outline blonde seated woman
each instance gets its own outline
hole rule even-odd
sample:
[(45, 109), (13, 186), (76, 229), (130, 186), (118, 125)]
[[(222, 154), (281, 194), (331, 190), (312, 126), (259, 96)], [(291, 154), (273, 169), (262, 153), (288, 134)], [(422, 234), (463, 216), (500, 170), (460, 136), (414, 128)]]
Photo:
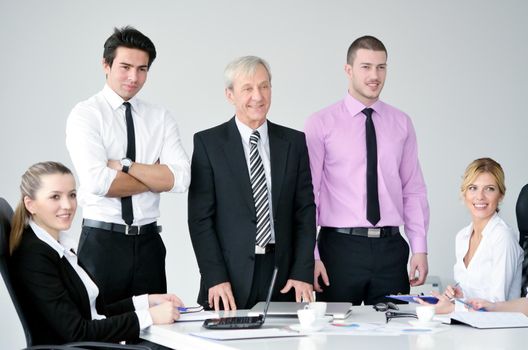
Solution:
[(519, 298), (521, 290), (521, 275), (523, 252), (518, 242), (518, 237), (499, 215), (499, 204), (502, 200), (506, 192), (503, 169), (497, 162), (489, 158), (482, 158), (474, 161), (468, 166), (464, 174), (461, 189), (462, 198), (470, 213), (472, 223), (457, 233), (455, 246), (456, 252), (456, 262), (454, 266), (454, 279), (458, 283), (454, 286), (448, 286), (442, 295), (436, 294), (439, 299), (436, 309), (436, 313), (448, 313), (454, 311), (456, 306), (457, 311), (465, 309), (462, 303), (454, 303), (455, 299), (479, 298), (496, 302)]
[[(34, 345), (49, 344), (60, 344), (77, 341), (103, 341), (108, 342), (135, 341), (139, 339), (139, 331), (153, 324), (173, 323), (179, 316), (178, 307), (183, 305), (179, 298), (173, 294), (143, 295), (131, 298), (106, 306), (99, 295), (98, 287), (82, 267), (78, 265), (75, 251), (63, 245), (62, 232), (70, 228), (77, 206), (75, 180), (70, 170), (62, 164), (54, 162), (43, 162), (31, 166), (23, 175), (20, 187), (21, 198), (14, 215), (10, 241), (10, 251), (9, 268), (15, 290), (28, 322)], [(161, 348), (154, 344), (146, 342), (141, 344), (154, 348)]]

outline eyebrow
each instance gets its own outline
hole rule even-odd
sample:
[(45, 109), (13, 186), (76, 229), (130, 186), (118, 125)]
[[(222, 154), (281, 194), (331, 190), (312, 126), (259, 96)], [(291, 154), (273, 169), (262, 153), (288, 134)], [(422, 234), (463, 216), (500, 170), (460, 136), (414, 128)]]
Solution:
[[(136, 67), (134, 65), (126, 62), (119, 62), (118, 64), (122, 66), (132, 67)], [(136, 66), (139, 68), (148, 68), (148, 65), (138, 65), (140, 66)]]

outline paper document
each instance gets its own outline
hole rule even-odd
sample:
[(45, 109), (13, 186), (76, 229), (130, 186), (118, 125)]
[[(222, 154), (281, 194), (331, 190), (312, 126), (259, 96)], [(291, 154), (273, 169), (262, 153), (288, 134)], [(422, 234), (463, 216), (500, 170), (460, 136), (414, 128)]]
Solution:
[(245, 339), (268, 338), (289, 337), (293, 337), (306, 336), (297, 332), (285, 329), (273, 328), (261, 328), (259, 329), (251, 329), (229, 330), (208, 330), (197, 332), (190, 333), (190, 335), (202, 338), (217, 340), (236, 340)]
[(199, 321), (204, 321), (205, 319), (212, 318), (220, 318), (219, 313), (211, 311), (199, 311), (201, 312), (185, 313), (180, 314), (180, 318), (175, 322)]
[(511, 328), (528, 327), (528, 317), (521, 313), (513, 312), (456, 312), (451, 315), (452, 324), (457, 323), (455, 322), (466, 324), (479, 329), (500, 328)]

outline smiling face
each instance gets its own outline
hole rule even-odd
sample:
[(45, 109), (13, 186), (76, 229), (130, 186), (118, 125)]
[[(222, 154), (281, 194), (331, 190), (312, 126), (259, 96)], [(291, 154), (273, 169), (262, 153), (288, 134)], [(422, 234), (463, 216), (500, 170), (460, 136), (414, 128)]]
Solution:
[(66, 174), (56, 173), (58, 174), (43, 175), (41, 178), (41, 186), (36, 192), (33, 199), (27, 196), (24, 197), (24, 203), (34, 222), (50, 234), (57, 240), (60, 231), (69, 230), (76, 211), (77, 205), (75, 182), (74, 177), (70, 174)]
[(148, 71), (149, 56), (147, 52), (138, 49), (134, 49), (121, 46), (117, 48), (115, 57), (111, 65), (103, 59), (103, 66), (107, 79), (107, 83), (111, 89), (119, 95), (123, 100), (127, 101), (136, 95), (140, 91), (146, 80)]
[(345, 72), (349, 79), (349, 94), (368, 107), (378, 100), (380, 94), (383, 88), (386, 76), (386, 66), (387, 54), (383, 51), (377, 51), (365, 49), (359, 49), (356, 52), (352, 65), (348, 64), (345, 65)]
[(271, 101), (271, 82), (267, 70), (263, 65), (259, 64), (256, 68), (253, 75), (248, 75), (240, 74), (236, 75), (231, 88), (226, 88), (226, 97), (235, 107), (236, 115), (239, 120), (251, 128), (256, 129), (265, 122)]
[(499, 187), (495, 178), (490, 172), (483, 172), (476, 177), (471, 183), (469, 183), (464, 192), (464, 201), (472, 216), (474, 222), (479, 222), (486, 223), (497, 211), (498, 206), (504, 195), (500, 192)]

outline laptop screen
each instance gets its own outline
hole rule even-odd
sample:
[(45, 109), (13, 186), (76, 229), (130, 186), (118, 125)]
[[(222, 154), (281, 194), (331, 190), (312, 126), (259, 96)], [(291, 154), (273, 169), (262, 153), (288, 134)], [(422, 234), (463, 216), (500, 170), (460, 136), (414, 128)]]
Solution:
[(278, 267), (275, 267), (273, 273), (269, 289), (264, 310), (263, 321), (265, 321), (268, 310), (270, 304), (271, 298), (273, 291), (276, 279), (278, 272)]

